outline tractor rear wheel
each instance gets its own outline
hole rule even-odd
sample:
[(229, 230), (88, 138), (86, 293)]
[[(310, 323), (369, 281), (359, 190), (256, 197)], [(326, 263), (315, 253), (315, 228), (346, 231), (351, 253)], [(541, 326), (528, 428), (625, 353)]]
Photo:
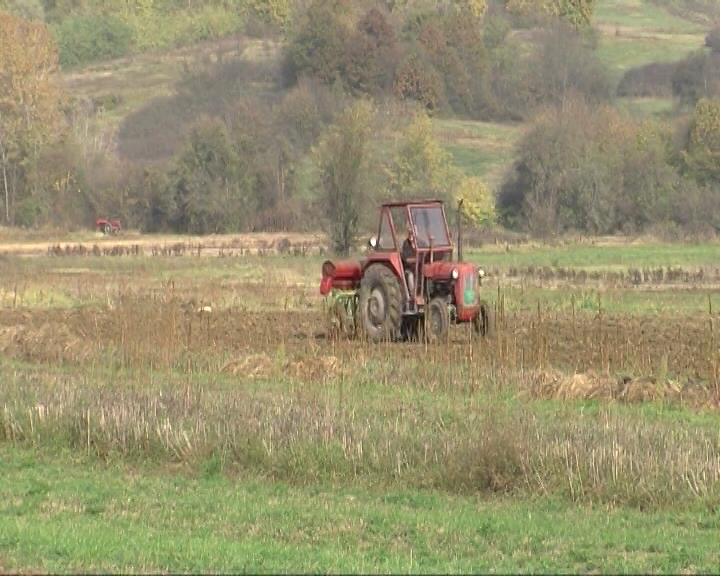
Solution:
[(400, 335), (402, 319), (400, 283), (394, 273), (387, 266), (380, 264), (373, 264), (366, 271), (360, 283), (358, 309), (358, 319), (362, 333), (370, 342), (377, 343), (383, 341), (396, 341)]
[(479, 310), (477, 315), (472, 320), (474, 332), (478, 335), (487, 338), (492, 337), (495, 329), (494, 314), (492, 307), (485, 301), (481, 301)]
[(425, 336), (428, 341), (433, 342), (439, 342), (446, 338), (449, 328), (449, 314), (446, 301), (441, 298), (433, 298), (429, 303), (425, 312)]

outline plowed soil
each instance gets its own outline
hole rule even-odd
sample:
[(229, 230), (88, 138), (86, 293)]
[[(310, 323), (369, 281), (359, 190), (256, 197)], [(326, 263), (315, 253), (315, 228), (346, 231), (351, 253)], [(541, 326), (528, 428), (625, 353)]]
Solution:
[(428, 362), (471, 362), (475, 365), (512, 368), (521, 370), (550, 367), (573, 371), (604, 370), (649, 374), (659, 372), (709, 379), (715, 376), (718, 346), (709, 317), (680, 316), (578, 315), (575, 319), (564, 313), (540, 318), (534, 313), (518, 313), (498, 318), (496, 336), (489, 340), (472, 340), (469, 326), (453, 327), (448, 342), (428, 347), (419, 343), (398, 343), (374, 346), (351, 340), (337, 341), (329, 338), (323, 316), (318, 311), (259, 312), (224, 310), (205, 314), (184, 310), (175, 304), (139, 299), (114, 309), (36, 310), (0, 310), (0, 350), (7, 354), (34, 361), (81, 361), (111, 353), (129, 363), (174, 366), (189, 354), (209, 365), (239, 354), (274, 354), (280, 346), (285, 353), (298, 356), (342, 353), (358, 364), (373, 359), (392, 359), (401, 362), (427, 358)]

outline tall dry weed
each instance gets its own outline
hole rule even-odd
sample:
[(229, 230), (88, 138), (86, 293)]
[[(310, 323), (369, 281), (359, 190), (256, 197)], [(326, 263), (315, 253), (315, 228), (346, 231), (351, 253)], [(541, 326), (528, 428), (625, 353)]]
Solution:
[(246, 388), (241, 381), (226, 389), (180, 380), (162, 383), (136, 381), (98, 383), (87, 378), (17, 374), (1, 389), (0, 440), (9, 444), (69, 448), (105, 458), (144, 459), (179, 462), (195, 468), (210, 458), (220, 458), (234, 469), (293, 482), (363, 481), (412, 487), (432, 487), (452, 492), (490, 492), (555, 494), (577, 501), (660, 507), (697, 501), (717, 503), (720, 474), (720, 434), (715, 430), (680, 421), (654, 421), (604, 410), (588, 415), (536, 412), (524, 405), (485, 400), (480, 408), (474, 401), (440, 405), (428, 400), (362, 401), (363, 394), (342, 394), (338, 388), (285, 387), (280, 391)]

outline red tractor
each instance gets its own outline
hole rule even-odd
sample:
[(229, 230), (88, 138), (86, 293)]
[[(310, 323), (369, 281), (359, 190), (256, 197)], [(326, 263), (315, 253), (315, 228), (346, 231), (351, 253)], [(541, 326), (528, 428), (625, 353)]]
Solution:
[(421, 201), (385, 203), (381, 207), (378, 234), (369, 240), (369, 256), (358, 261), (353, 260), (325, 261), (322, 267), (321, 295), (333, 295), (332, 311), (336, 325), (345, 335), (356, 334), (375, 342), (415, 338), (422, 332), (429, 341), (441, 340), (447, 335), (450, 324), (472, 323), (476, 334), (489, 337), (493, 327), (492, 308), (479, 298), (478, 291), (485, 273), (475, 265), (462, 261), (462, 232), (458, 215), (458, 259), (453, 261), (453, 247), (442, 201), (435, 200)]
[(99, 218), (95, 221), (96, 230), (102, 231), (106, 235), (117, 234), (121, 228), (121, 224), (119, 219)]

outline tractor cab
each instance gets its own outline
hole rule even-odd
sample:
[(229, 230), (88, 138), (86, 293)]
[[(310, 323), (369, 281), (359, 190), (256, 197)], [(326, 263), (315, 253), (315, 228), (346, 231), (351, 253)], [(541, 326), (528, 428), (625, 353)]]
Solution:
[(423, 270), (426, 264), (452, 260), (453, 246), (447, 223), (444, 207), (440, 201), (402, 202), (387, 203), (381, 207), (378, 234), (370, 239), (369, 245), (373, 253), (372, 258), (388, 258), (395, 254), (398, 269), (404, 282), (406, 299), (405, 312), (413, 312), (417, 309), (418, 297), (422, 303), (424, 294)]
[(320, 291), (323, 295), (333, 294), (335, 298), (332, 308), (340, 326), (347, 327), (351, 333), (361, 333), (372, 342), (415, 337), (421, 330), (427, 337), (437, 340), (446, 336), (450, 324), (472, 323), (477, 333), (487, 335), (492, 332), (492, 312), (488, 304), (479, 298), (479, 288), (485, 272), (474, 264), (462, 261), (462, 229), (458, 218), (458, 243), (456, 259), (443, 203), (437, 200), (384, 203), (380, 209), (378, 231), (369, 241), (369, 253), (361, 260), (328, 260), (323, 264)]

